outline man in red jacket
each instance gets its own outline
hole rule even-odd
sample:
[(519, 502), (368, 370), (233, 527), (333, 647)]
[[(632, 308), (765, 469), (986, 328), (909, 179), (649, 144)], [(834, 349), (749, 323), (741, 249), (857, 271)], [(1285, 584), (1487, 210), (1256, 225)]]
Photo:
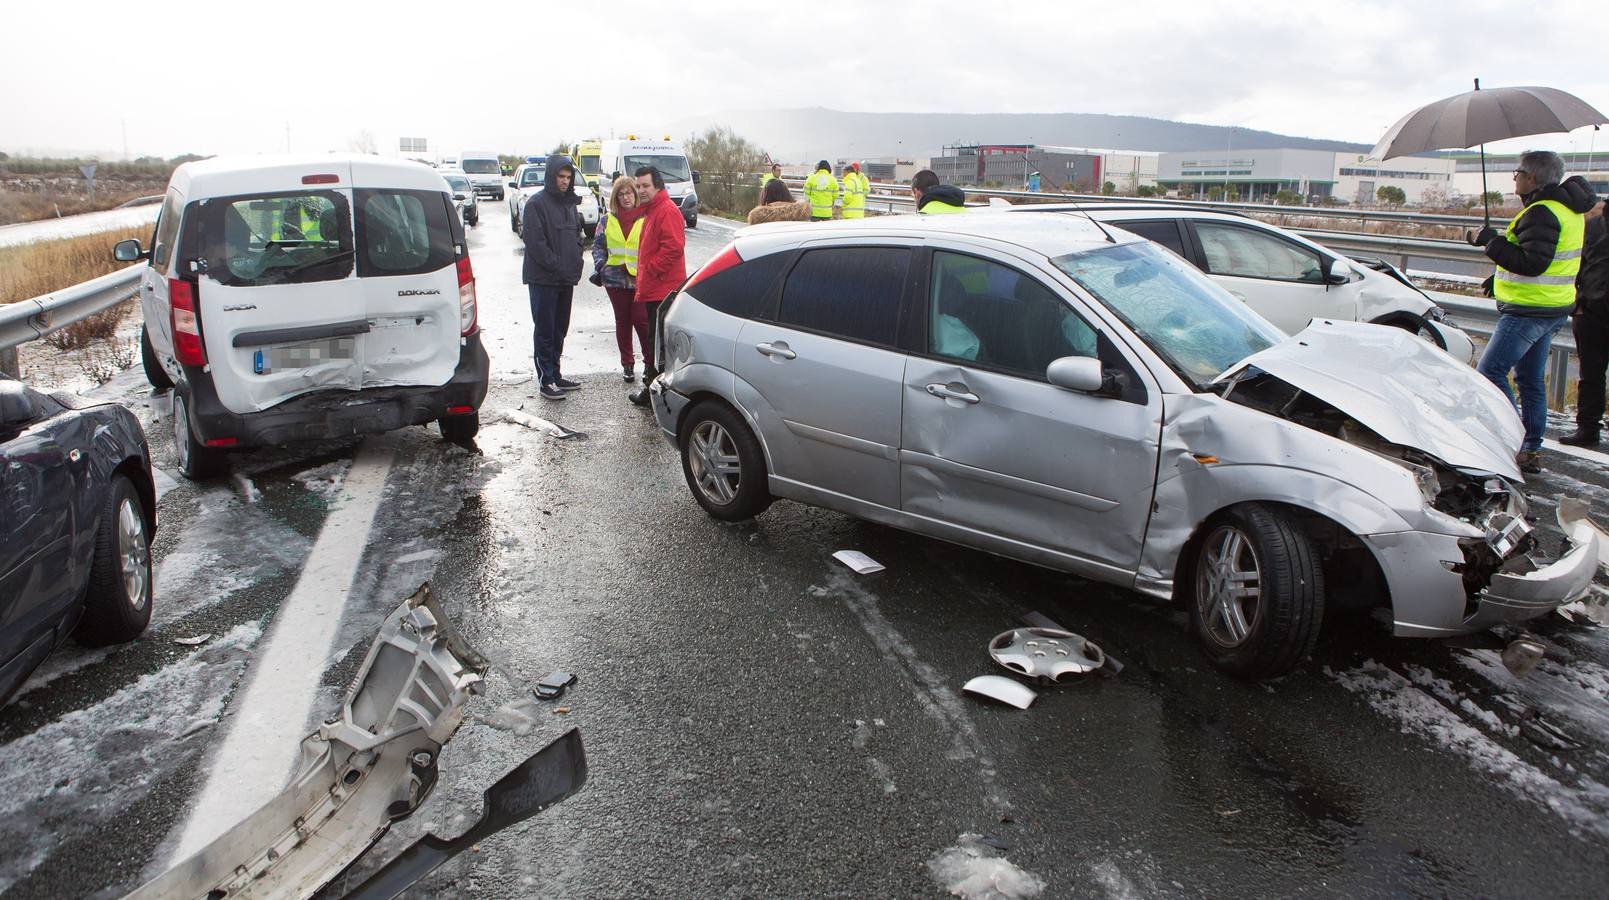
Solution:
[(649, 405), (649, 387), (657, 376), (655, 347), (658, 309), (666, 297), (686, 280), (684, 219), (680, 210), (665, 191), (662, 174), (654, 166), (643, 166), (634, 172), (640, 205), (646, 206), (638, 248), (638, 267), (635, 301), (645, 306), (649, 327), (649, 338), (645, 347), (644, 376), (641, 389), (629, 396), (630, 402), (640, 406)]

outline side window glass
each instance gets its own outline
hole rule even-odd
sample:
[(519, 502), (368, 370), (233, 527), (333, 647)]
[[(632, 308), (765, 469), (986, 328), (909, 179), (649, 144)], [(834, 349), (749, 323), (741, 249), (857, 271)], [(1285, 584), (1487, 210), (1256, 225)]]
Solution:
[(152, 264), (160, 271), (166, 272), (176, 239), (183, 210), (177, 192), (169, 191), (166, 195), (159, 213), (152, 244)]
[(1050, 361), (1067, 356), (1097, 357), (1096, 332), (1053, 291), (1034, 278), (1008, 267), (975, 257), (940, 251), (934, 253), (929, 306), (929, 353), (975, 363), (1043, 381)]
[(440, 192), (410, 190), (360, 189), (355, 193), (357, 212), (358, 273), (360, 277), (370, 277), (418, 274), (435, 271), (453, 262), (455, 257), (450, 209)]
[(781, 323), (862, 342), (893, 346), (896, 341), (900, 305), (910, 253), (907, 248), (849, 247), (806, 251), (791, 271), (783, 289), (778, 318)]
[(684, 291), (687, 296), (723, 313), (744, 318), (752, 318), (775, 282), (790, 254), (783, 252), (776, 252), (746, 261), (704, 279)]
[(1214, 274), (1279, 280), (1319, 282), (1323, 280), (1319, 257), (1313, 252), (1275, 236), (1248, 228), (1198, 221), (1194, 224), (1203, 249), (1208, 271)]
[(1111, 224), (1165, 247), (1182, 257), (1187, 258), (1183, 242), (1177, 222), (1170, 220), (1161, 221), (1119, 221)]

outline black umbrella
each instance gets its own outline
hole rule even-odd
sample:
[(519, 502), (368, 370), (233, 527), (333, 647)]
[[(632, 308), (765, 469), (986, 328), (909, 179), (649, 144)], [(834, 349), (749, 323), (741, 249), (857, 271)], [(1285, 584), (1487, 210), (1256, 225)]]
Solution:
[[(1383, 160), (1434, 150), (1468, 148), (1480, 144), (1483, 204), (1487, 195), (1484, 146), (1487, 142), (1548, 133), (1567, 132), (1588, 125), (1609, 124), (1609, 117), (1572, 94), (1553, 88), (1530, 86), (1481, 89), (1477, 78), (1474, 90), (1422, 106), (1403, 117), (1387, 131), (1368, 156)], [(1490, 225), (1489, 204), (1484, 215)]]

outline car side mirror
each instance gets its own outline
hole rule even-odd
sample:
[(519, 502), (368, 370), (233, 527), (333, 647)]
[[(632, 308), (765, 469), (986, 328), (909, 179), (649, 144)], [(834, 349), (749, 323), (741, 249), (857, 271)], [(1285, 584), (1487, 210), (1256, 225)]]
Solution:
[(1323, 281), (1329, 285), (1342, 285), (1351, 281), (1354, 273), (1350, 264), (1343, 260), (1336, 258), (1326, 258), (1324, 264), (1324, 274)]
[(610, 178), (611, 182), (622, 177), (623, 172), (616, 170), (611, 173)]
[(466, 194), (459, 192), (455, 192), (453, 195), (453, 199), (456, 201), (462, 201), (467, 199)]
[(10, 430), (18, 428), (31, 422), (34, 418), (35, 414), (32, 400), (23, 384), (9, 379), (0, 379), (0, 428)]
[(691, 172), (691, 177), (692, 183), (696, 184), (700, 182), (700, 173), (696, 170)]
[(517, 184), (512, 180), (507, 182), (507, 187), (512, 188), (517, 188)]
[(133, 262), (149, 258), (149, 252), (142, 249), (139, 239), (126, 239), (115, 243), (113, 250), (113, 256), (116, 261), (123, 262)]
[(1060, 388), (1081, 393), (1097, 393), (1107, 384), (1103, 364), (1098, 359), (1078, 356), (1069, 356), (1053, 360), (1048, 366), (1046, 372), (1047, 380), (1053, 385)]

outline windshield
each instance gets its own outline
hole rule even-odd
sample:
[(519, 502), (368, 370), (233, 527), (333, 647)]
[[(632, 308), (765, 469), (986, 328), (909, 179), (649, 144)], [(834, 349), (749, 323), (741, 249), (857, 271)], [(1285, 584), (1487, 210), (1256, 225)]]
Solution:
[(632, 175), (641, 167), (651, 165), (657, 168), (665, 182), (686, 182), (691, 180), (690, 168), (685, 156), (677, 155), (636, 155), (625, 157), (625, 174)]
[(470, 174), (499, 174), (501, 170), (499, 162), (494, 159), (467, 159), (462, 161), (461, 167), (464, 172)]
[(537, 168), (528, 168), (523, 171), (520, 178), (519, 185), (523, 187), (526, 186), (539, 185), (543, 184), (545, 169), (538, 166)]
[(459, 175), (451, 174), (443, 176), (449, 185), (455, 190), (467, 190), (471, 187), (467, 177)]
[(1198, 390), (1238, 361), (1283, 340), (1284, 335), (1189, 265), (1151, 243), (1135, 242), (1053, 257), (1052, 263), (1098, 299)]
[(597, 155), (579, 155), (576, 160), (580, 172), (584, 175), (596, 175), (601, 174), (601, 158)]

